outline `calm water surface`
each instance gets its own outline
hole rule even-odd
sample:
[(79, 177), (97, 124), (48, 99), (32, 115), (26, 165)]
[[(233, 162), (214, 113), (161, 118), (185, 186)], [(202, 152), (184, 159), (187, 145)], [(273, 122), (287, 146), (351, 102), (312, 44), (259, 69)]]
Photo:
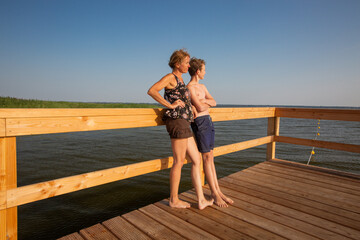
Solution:
[[(18, 185), (21, 186), (59, 178), (103, 169), (170, 156), (172, 155), (169, 138), (164, 126), (156, 127), (72, 133), (17, 137), (18, 157)], [(55, 239), (157, 201), (169, 197), (169, 169), (157, 172), (44, 200), (19, 207), (19, 239)], [(216, 147), (266, 136), (267, 119), (255, 119), (215, 123), (216, 135)], [(266, 147), (262, 146), (243, 151), (217, 157), (215, 160), (218, 176), (223, 177), (254, 165), (265, 160), (266, 154)], [(315, 149), (314, 159), (310, 164), (360, 174), (359, 154), (321, 149)], [(355, 144), (360, 144), (360, 122), (321, 121), (320, 135), (318, 140)], [(317, 130), (317, 120), (288, 119), (282, 118), (280, 124), (280, 135), (313, 139)], [(306, 163), (308, 159), (312, 148), (308, 147), (277, 143), (276, 158)], [(192, 188), (190, 176), (190, 164), (183, 167), (180, 192)]]

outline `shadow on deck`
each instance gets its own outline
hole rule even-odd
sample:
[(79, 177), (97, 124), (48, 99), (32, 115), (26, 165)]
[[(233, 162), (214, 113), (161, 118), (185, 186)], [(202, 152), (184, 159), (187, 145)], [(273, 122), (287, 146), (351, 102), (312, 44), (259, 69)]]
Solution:
[[(320, 239), (328, 240), (333, 239), (360, 239), (360, 176), (322, 168), (312, 167), (280, 160), (274, 160), (264, 162), (219, 180), (222, 191), (236, 202), (227, 208), (220, 208), (214, 205), (201, 211), (196, 208), (196, 196), (194, 190), (187, 191), (180, 195), (182, 199), (192, 203), (192, 207), (188, 209), (173, 209), (169, 207), (167, 199), (114, 218), (64, 237), (60, 240), (89, 239), (217, 239)], [(205, 194), (210, 194), (207, 184), (204, 188)]]

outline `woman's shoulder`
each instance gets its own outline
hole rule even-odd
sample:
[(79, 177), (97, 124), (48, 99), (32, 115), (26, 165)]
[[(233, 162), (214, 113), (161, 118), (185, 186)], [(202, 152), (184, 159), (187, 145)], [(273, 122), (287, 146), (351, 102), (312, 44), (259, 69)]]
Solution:
[(168, 83), (168, 86), (167, 84), (166, 89), (172, 89), (177, 86), (177, 81), (176, 79), (172, 73), (169, 73), (165, 75), (162, 79), (164, 81)]
[(171, 73), (169, 73), (167, 74), (160, 79), (161, 82), (165, 82), (170, 83), (173, 85), (176, 80), (173, 74)]
[(167, 80), (175, 79), (173, 74), (171, 73), (170, 73), (166, 74), (166, 75), (162, 77), (162, 79)]

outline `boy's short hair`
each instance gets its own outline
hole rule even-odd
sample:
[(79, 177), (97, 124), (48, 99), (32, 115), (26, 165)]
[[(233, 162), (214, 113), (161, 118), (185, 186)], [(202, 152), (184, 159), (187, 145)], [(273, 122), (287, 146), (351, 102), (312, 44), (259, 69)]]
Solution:
[(183, 60), (187, 57), (190, 57), (189, 53), (184, 49), (182, 49), (174, 51), (170, 58), (169, 63), (168, 63), (171, 68), (174, 69), (176, 64), (181, 64)]
[(194, 76), (196, 74), (197, 70), (201, 70), (203, 65), (205, 65), (205, 61), (202, 59), (198, 59), (194, 57), (192, 58), (191, 58), (190, 62), (190, 66), (188, 70), (188, 71), (190, 75), (190, 76)]

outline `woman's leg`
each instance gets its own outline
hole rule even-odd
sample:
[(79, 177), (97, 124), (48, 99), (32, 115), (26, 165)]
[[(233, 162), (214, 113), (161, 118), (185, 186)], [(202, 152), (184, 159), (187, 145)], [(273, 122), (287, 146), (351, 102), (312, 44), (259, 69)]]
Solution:
[(185, 161), (187, 145), (188, 139), (184, 138), (185, 139), (171, 139), (171, 142), (173, 154), (173, 165), (170, 172), (170, 199), (169, 203), (170, 207), (181, 208), (186, 208), (190, 207), (190, 204), (186, 202), (182, 201), (178, 198), (178, 193), (181, 176), (181, 171), (184, 161)]
[(188, 155), (192, 162), (192, 166), (191, 173), (193, 185), (194, 185), (198, 200), (198, 206), (200, 210), (201, 210), (208, 206), (212, 206), (213, 200), (206, 200), (204, 196), (202, 187), (201, 182), (201, 161), (200, 154), (198, 151), (197, 146), (193, 137), (189, 137), (191, 138), (188, 138), (188, 144), (186, 153)]

